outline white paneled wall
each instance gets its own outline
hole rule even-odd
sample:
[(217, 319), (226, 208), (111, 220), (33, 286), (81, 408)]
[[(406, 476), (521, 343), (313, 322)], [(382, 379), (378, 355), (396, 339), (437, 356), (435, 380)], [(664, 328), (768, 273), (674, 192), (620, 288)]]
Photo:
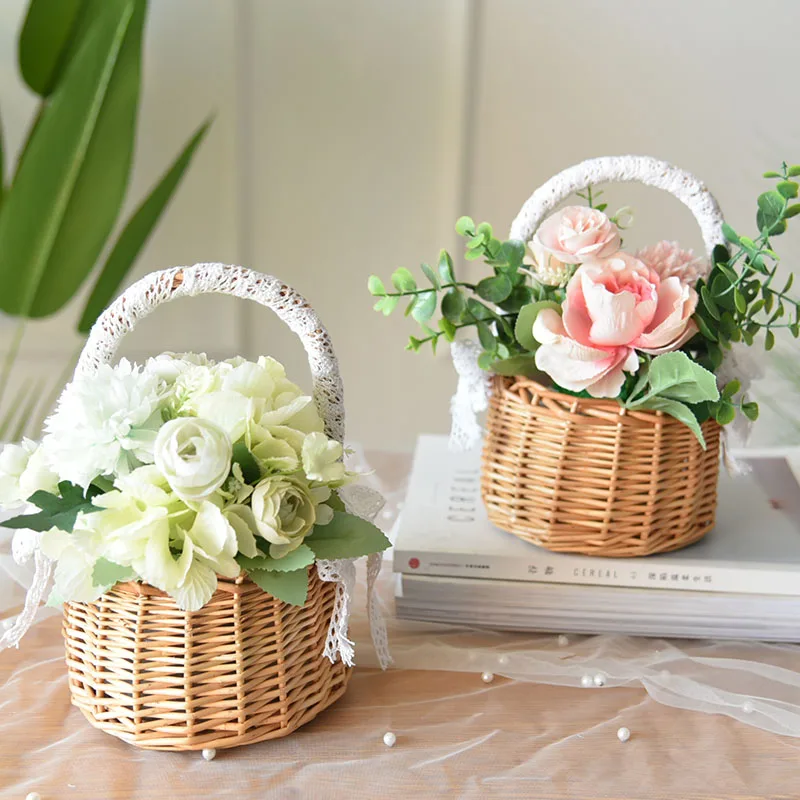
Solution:
[[(555, 171), (588, 156), (626, 152), (652, 153), (696, 172), (713, 188), (734, 225), (750, 226), (760, 173), (785, 158), (800, 160), (800, 110), (790, 91), (796, 66), (795, 47), (781, 45), (785, 32), (799, 29), (800, 5), (796, 0), (761, 0), (758, 4), (700, 0), (647, 3), (634, 0), (339, 0), (151, 0), (142, 111), (130, 207), (142, 196), (200, 121), (214, 113), (214, 125), (166, 218), (139, 261), (137, 274), (173, 264), (222, 259), (280, 275), (309, 297), (332, 332), (345, 375), (350, 437), (373, 447), (409, 448), (421, 430), (444, 430), (454, 379), (448, 359), (406, 353), (402, 346), (413, 325), (401, 317), (386, 320), (373, 313), (365, 287), (367, 275), (436, 259), (440, 246), (456, 246), (452, 223), (462, 212), (491, 221), (503, 232), (528, 193)], [(138, 356), (165, 349), (202, 349), (218, 355), (271, 353), (284, 360), (300, 382), (307, 381), (302, 350), (266, 311), (220, 297), (184, 301), (148, 320), (126, 343), (126, 352)], [(18, 147), (35, 104), (16, 77), (16, 35), (26, 3), (22, 0), (0, 3), (0, 106), (9, 149)], [(700, 245), (690, 214), (671, 198), (634, 188), (607, 192), (611, 204), (633, 204), (638, 211), (633, 243), (668, 237)], [(73, 310), (30, 331), (25, 371), (52, 370), (74, 347)], [(781, 243), (787, 261), (799, 263), (800, 235)], [(0, 339), (8, 336), (9, 322), (0, 321)]]

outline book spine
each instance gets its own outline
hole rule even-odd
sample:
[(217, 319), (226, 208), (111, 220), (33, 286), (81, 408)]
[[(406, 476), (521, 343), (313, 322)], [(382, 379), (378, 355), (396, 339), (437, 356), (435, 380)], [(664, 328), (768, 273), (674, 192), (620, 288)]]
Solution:
[(654, 588), (680, 590), (800, 596), (800, 582), (791, 570), (767, 569), (751, 569), (721, 566), (672, 564), (662, 556), (651, 564), (623, 559), (610, 560), (608, 564), (587, 564), (585, 559), (561, 554), (549, 555), (538, 551), (529, 559), (459, 555), (448, 553), (416, 553), (412, 551), (396, 550), (394, 556), (394, 571), (404, 574), (450, 577), (459, 577), (551, 583)]

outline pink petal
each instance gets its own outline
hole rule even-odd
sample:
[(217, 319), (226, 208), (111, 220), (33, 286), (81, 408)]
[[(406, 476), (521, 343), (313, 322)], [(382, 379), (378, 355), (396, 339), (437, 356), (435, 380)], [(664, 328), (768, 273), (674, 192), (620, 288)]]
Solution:
[(656, 298), (642, 299), (629, 291), (610, 292), (602, 283), (594, 281), (589, 273), (583, 273), (581, 283), (588, 314), (592, 322), (589, 339), (593, 344), (603, 346), (620, 346), (627, 345), (642, 334), (651, 319), (656, 307)]

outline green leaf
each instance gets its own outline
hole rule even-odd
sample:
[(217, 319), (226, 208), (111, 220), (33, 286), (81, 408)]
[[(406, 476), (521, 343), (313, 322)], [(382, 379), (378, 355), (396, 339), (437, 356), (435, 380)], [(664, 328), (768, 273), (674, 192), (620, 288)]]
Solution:
[(773, 349), (775, 345), (775, 336), (772, 330), (767, 330), (765, 336), (765, 350), (769, 351)]
[(257, 460), (244, 442), (238, 442), (233, 446), (232, 453), (232, 463), (237, 463), (241, 467), (244, 479), (247, 484), (254, 484), (260, 480), (261, 476), (261, 471)]
[(497, 340), (490, 326), (487, 322), (482, 321), (477, 323), (477, 330), (479, 342), (487, 352), (495, 353), (497, 346)]
[(785, 218), (791, 218), (799, 214), (800, 214), (800, 203), (795, 203), (797, 204), (790, 205), (785, 212), (784, 215)]
[(374, 296), (384, 296), (386, 292), (383, 282), (377, 275), (371, 275), (368, 280), (368, 291)]
[(494, 318), (492, 311), (477, 299), (471, 297), (467, 299), (467, 310), (474, 320), (489, 320)]
[(306, 604), (308, 588), (308, 567), (290, 572), (282, 572), (259, 570), (249, 573), (249, 578), (263, 590), (278, 599), (288, 604), (302, 607)]
[(719, 396), (715, 375), (691, 360), (682, 350), (657, 356), (651, 361), (648, 372), (649, 388), (647, 397), (659, 396), (683, 402), (694, 403), (717, 400)]
[(501, 310), (512, 313), (517, 313), (525, 306), (531, 303), (533, 295), (532, 290), (529, 286), (523, 285), (515, 287), (507, 299), (500, 304)]
[(35, 493), (27, 500), (41, 510), (37, 513), (22, 515), (3, 522), (3, 526), (12, 529), (28, 529), (39, 532), (55, 527), (66, 532), (71, 533), (79, 513), (91, 513), (99, 510), (91, 502), (92, 498), (101, 493), (96, 487), (90, 486), (86, 493), (79, 487), (67, 481), (58, 484), (60, 496), (41, 490)]
[(438, 324), (440, 329), (444, 334), (446, 339), (450, 342), (454, 341), (456, 337), (456, 329), (452, 322), (444, 317), (439, 320)]
[(417, 295), (415, 304), (411, 313), (414, 319), (421, 324), (426, 322), (432, 318), (437, 306), (437, 295), (434, 289)]
[(696, 314), (692, 317), (697, 324), (701, 334), (707, 339), (713, 342), (718, 341), (718, 337), (704, 318), (700, 314)]
[[(761, 194), (758, 198), (758, 204), (757, 223), (759, 230), (764, 230), (771, 235), (777, 235), (785, 230), (785, 223), (782, 222), (782, 217), (785, 205), (785, 199), (779, 192), (772, 190)], [(742, 237), (741, 242), (745, 243), (745, 237)]]
[(798, 196), (798, 183), (793, 181), (781, 181), (776, 185), (776, 189), (784, 198), (789, 199), (794, 198)]
[(741, 383), (738, 379), (734, 379), (725, 385), (721, 394), (721, 397), (726, 400), (728, 400), (738, 393), (741, 389)]
[(292, 572), (306, 567), (312, 564), (315, 559), (314, 552), (305, 544), (301, 544), (293, 551), (278, 559), (266, 556), (251, 558), (239, 554), (236, 558), (238, 564), (249, 573), (262, 570), (281, 572)]
[(724, 426), (730, 424), (735, 418), (736, 414), (735, 407), (729, 402), (723, 400), (717, 404), (714, 415), (717, 423)]
[(515, 270), (522, 265), (525, 254), (525, 246), (523, 242), (518, 240), (510, 240), (503, 243), (498, 253), (497, 258), (498, 262), (506, 264)]
[(747, 402), (742, 405), (742, 411), (749, 420), (754, 422), (758, 419), (759, 415), (759, 408), (758, 403), (754, 402)]
[(535, 356), (532, 354), (520, 354), (507, 358), (493, 361), (488, 368), (493, 372), (500, 375), (519, 376), (540, 380), (547, 380), (547, 376), (536, 367), (535, 362)]
[(414, 292), (417, 288), (416, 281), (411, 272), (406, 268), (402, 267), (395, 270), (391, 277), (392, 282), (397, 291), (402, 292)]
[(421, 269), (423, 273), (428, 279), (436, 290), (440, 290), (441, 286), (440, 282), (436, 274), (431, 267), (427, 264), (421, 264)]
[(773, 171), (768, 171), (763, 173), (763, 177), (766, 178), (779, 178), (783, 177), (781, 173)]
[(705, 308), (706, 308), (711, 316), (718, 321), (721, 319), (721, 314), (708, 286), (704, 284), (701, 286), (700, 293), (701, 299)]
[(744, 296), (737, 287), (734, 291), (734, 302), (736, 309), (740, 314), (745, 314), (747, 307), (747, 302)]
[(399, 297), (387, 295), (379, 299), (374, 306), (374, 310), (382, 312), (385, 316), (389, 316), (396, 308), (399, 302)]
[(739, 236), (731, 226), (727, 223), (723, 223), (722, 228), (723, 234), (726, 240), (732, 243), (739, 243)]
[(144, 0), (104, 3), (42, 114), (4, 204), (0, 222), (0, 309), (15, 315), (42, 317), (56, 312), (72, 298), (93, 267), (117, 219), (127, 186), (133, 153), (140, 84), (142, 38), (146, 5)]
[(334, 512), (334, 519), (326, 525), (316, 526), (311, 535), (306, 538), (305, 543), (311, 548), (318, 559), (331, 560), (343, 558), (357, 558), (387, 549), (391, 544), (384, 534), (373, 524), (354, 515), (342, 512)]
[(461, 322), (466, 306), (466, 302), (464, 297), (460, 290), (453, 288), (443, 295), (441, 302), (441, 310), (443, 315), (447, 320), (456, 325)]
[(475, 223), (469, 216), (462, 216), (456, 221), (455, 229), (458, 234), (462, 236), (473, 236), (475, 231)]
[(94, 565), (92, 573), (92, 581), (93, 585), (98, 587), (113, 586), (121, 582), (132, 580), (136, 577), (134, 570), (129, 567), (122, 566), (104, 558), (100, 558)]
[(684, 423), (690, 428), (697, 438), (704, 450), (706, 449), (706, 445), (700, 425), (691, 409), (683, 403), (676, 400), (658, 396), (649, 398), (650, 399), (636, 407), (651, 410), (660, 411), (673, 417)]
[(512, 291), (513, 287), (509, 278), (504, 274), (500, 274), (495, 276), (486, 278), (480, 281), (476, 287), (476, 293), (480, 297), (488, 302), (499, 304), (508, 298)]
[(479, 368), (486, 371), (490, 370), (493, 364), (498, 360), (495, 352), (484, 351), (480, 353), (477, 361)]
[(465, 260), (469, 261), (473, 261), (477, 260), (482, 259), (484, 254), (482, 249), (471, 249), (467, 250), (464, 256)]
[(31, 0), (20, 34), (18, 51), (20, 72), (24, 81), (33, 92), (44, 98), (50, 95), (60, 80), (77, 46), (85, 35), (91, 15), (89, 4), (83, 0)]
[(446, 250), (441, 250), (438, 265), (438, 270), (442, 283), (451, 284), (456, 282), (455, 273), (454, 275), (452, 258)]
[(114, 298), (141, 251), (149, 239), (182, 179), (211, 124), (210, 119), (196, 131), (175, 161), (128, 221), (106, 261), (84, 308), (78, 327), (79, 333), (88, 333), (98, 317)]
[(800, 165), (792, 165), (788, 167), (787, 174), (790, 177), (795, 177), (800, 176)]
[(552, 309), (561, 315), (561, 306), (553, 301), (544, 300), (524, 306), (519, 312), (515, 325), (514, 334), (517, 341), (523, 348), (530, 351), (534, 351), (539, 347), (539, 343), (533, 336), (532, 330), (534, 322), (539, 313), (544, 309)]
[(716, 371), (722, 363), (723, 359), (723, 354), (721, 348), (717, 345), (711, 342), (707, 347), (708, 356), (713, 370)]

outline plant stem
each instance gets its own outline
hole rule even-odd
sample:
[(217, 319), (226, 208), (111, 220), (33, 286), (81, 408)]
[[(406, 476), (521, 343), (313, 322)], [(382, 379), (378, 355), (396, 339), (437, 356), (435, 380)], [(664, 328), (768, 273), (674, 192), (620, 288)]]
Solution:
[[(402, 297), (422, 294), (438, 290), (434, 288), (430, 288), (428, 289), (420, 289), (401, 292), (385, 292), (382, 296)], [(457, 282), (453, 283), (440, 284), (439, 291), (451, 288), (463, 287), (474, 291), (476, 288), (474, 284), (463, 282)]]

